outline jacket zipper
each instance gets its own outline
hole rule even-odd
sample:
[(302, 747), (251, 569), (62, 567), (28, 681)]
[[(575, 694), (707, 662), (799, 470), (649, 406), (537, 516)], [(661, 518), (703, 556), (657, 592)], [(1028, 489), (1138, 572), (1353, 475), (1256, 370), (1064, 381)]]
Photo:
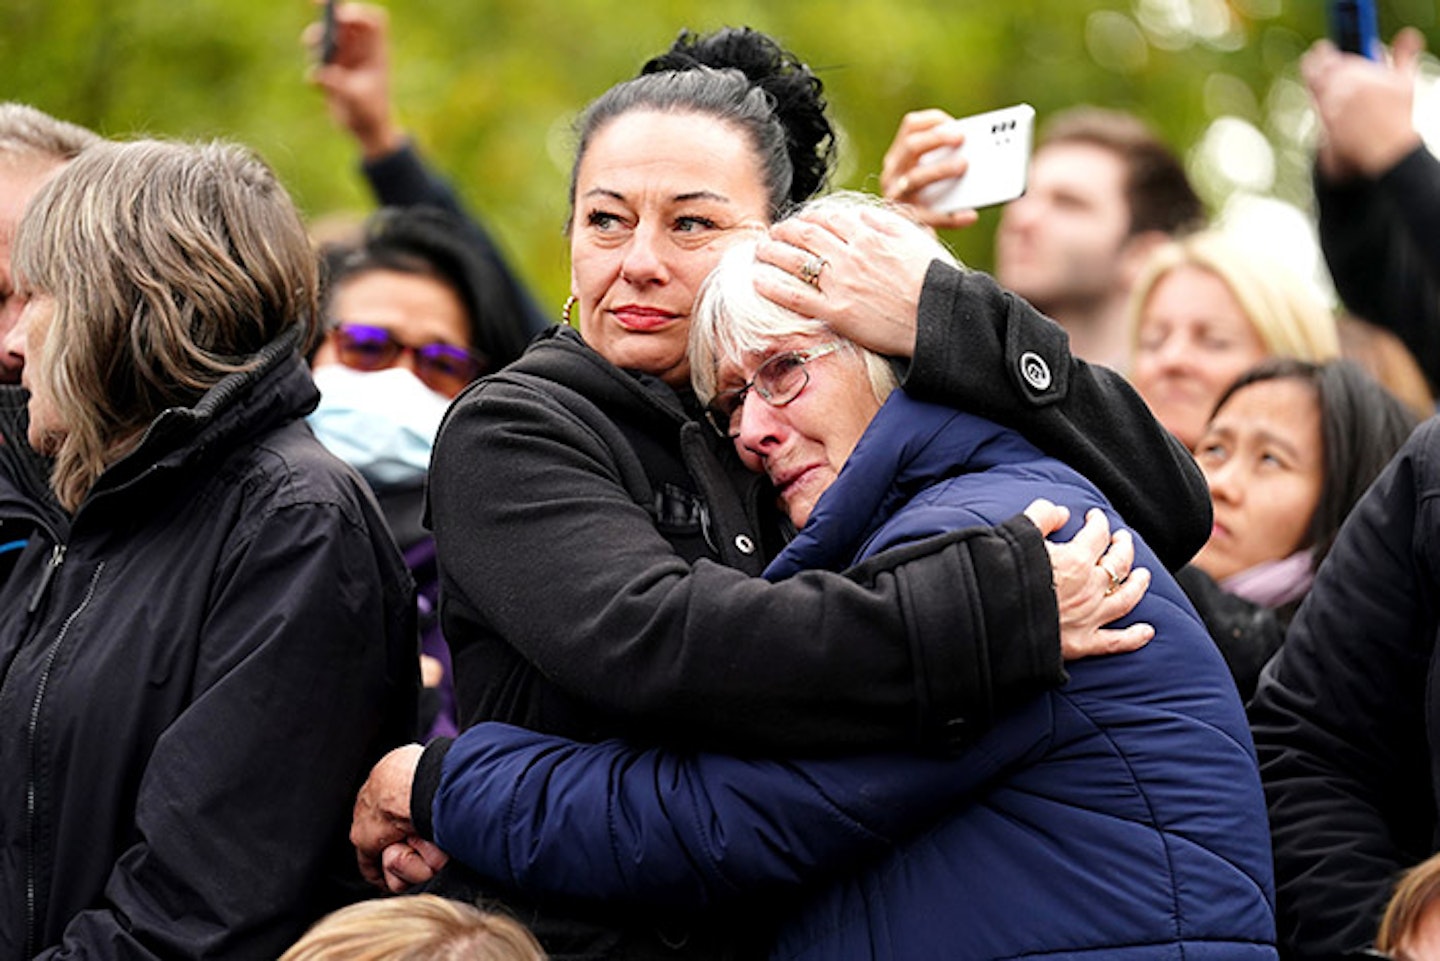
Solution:
[(57, 569), (63, 564), (66, 548), (64, 544), (57, 542), (52, 548), (51, 556), (48, 563), (41, 573), (39, 581), (27, 609), (28, 615), (34, 615), (42, 602)]
[[(73, 623), (91, 602), (105, 565), (102, 561), (97, 567), (79, 605), (68, 615), (46, 653), (28, 721), (27, 736), (30, 752), (26, 788), (27, 843), (26, 874), (26, 957), (32, 957), (37, 952), (40, 939), (38, 925), (36, 863), (39, 847), (38, 813), (37, 809), (38, 793), (36, 773), (39, 761), (36, 745), (41, 711), (51, 670), (61, 645)], [(57, 569), (63, 562), (65, 552), (63, 546), (57, 544), (30, 609), (33, 613)]]

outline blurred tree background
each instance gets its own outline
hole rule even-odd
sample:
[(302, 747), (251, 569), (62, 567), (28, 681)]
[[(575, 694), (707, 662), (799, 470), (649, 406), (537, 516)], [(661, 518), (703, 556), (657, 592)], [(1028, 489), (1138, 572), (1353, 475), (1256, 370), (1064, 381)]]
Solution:
[[(747, 24), (775, 34), (821, 75), (843, 136), (836, 186), (874, 190), (881, 158), (902, 113), (936, 105), (960, 116), (1026, 100), (1044, 117), (1081, 101), (1135, 111), (1182, 152), (1213, 211), (1265, 235), (1267, 247), (1300, 247), (1309, 194), (1308, 157), (1314, 124), (1296, 66), (1299, 55), (1326, 30), (1325, 0), (910, 0), (541, 0), (390, 0), (394, 90), (404, 125), (488, 223), (543, 303), (558, 305), (566, 294), (568, 263), (562, 234), (572, 121), (583, 104), (669, 44), (679, 30)], [(298, 37), (319, 10), (308, 0), (238, 3), (216, 0), (0, 0), (3, 98), (27, 102), (111, 136), (142, 134), (244, 140), (271, 161), (309, 216), (369, 209), (353, 146), (329, 120), (319, 93), (305, 82), (307, 56)], [(1382, 36), (1411, 23), (1437, 41), (1437, 0), (1378, 0)], [(988, 268), (996, 212), (988, 211), (976, 228), (946, 237), (966, 262)], [(1285, 216), (1244, 220), (1247, 210), (1291, 211), (1289, 229)]]

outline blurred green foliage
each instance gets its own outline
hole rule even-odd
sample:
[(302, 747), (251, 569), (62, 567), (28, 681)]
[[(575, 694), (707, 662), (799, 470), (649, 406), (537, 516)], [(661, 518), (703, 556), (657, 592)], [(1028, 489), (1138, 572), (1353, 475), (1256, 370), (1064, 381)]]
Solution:
[[(568, 0), (414, 0), (391, 3), (394, 91), (405, 125), (484, 217), (543, 302), (558, 305), (566, 292), (568, 267), (562, 229), (570, 148), (569, 123), (588, 100), (669, 44), (679, 30), (746, 24), (771, 32), (809, 61), (822, 78), (844, 138), (836, 185), (875, 190), (881, 158), (903, 112), (932, 104), (961, 115), (1028, 100), (1042, 117), (1080, 101), (1132, 110), (1146, 118), (1178, 149), (1188, 151), (1219, 116), (1239, 117), (1264, 134), (1274, 148), (1275, 174), (1261, 189), (1304, 206), (1308, 199), (1306, 123), (1295, 60), (1326, 29), (1324, 0), (917, 0)], [(239, 3), (216, 0), (0, 0), (0, 53), (5, 99), (24, 101), (112, 136), (137, 134), (234, 138), (253, 145), (275, 166), (308, 215), (367, 209), (371, 202), (356, 171), (354, 148), (329, 120), (318, 92), (304, 81), (308, 58), (298, 38), (317, 10), (308, 0)], [(1383, 36), (1409, 22), (1436, 39), (1436, 0), (1379, 0)], [(976, 228), (947, 238), (966, 262), (988, 267), (995, 212), (990, 210)], [(1217, 206), (1232, 186), (1225, 178), (1202, 177), (1210, 201)]]

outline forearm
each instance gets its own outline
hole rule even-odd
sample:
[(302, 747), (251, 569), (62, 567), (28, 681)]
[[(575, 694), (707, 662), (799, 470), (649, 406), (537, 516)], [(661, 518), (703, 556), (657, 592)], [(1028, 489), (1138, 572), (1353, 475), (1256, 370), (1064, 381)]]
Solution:
[(463, 225), (466, 236), (484, 260), (494, 269), (498, 282), (503, 289), (503, 309), (517, 311), (529, 336), (544, 330), (550, 323), (480, 220), (468, 211), (450, 184), (429, 168), (412, 143), (407, 140), (399, 149), (385, 156), (363, 162), (362, 170), (378, 200), (385, 207), (433, 206), (455, 215)]
[(956, 270), (937, 261), (931, 265), (920, 303), (916, 353), (904, 386), (915, 396), (967, 410), (1015, 428), (1044, 451), (1064, 461), (1094, 482), (1172, 570), (1184, 564), (1209, 539), (1211, 508), (1207, 484), (1189, 452), (1155, 420), (1142, 399), (1116, 371), (1072, 358), (1064, 331), (982, 273)]
[[(962, 743), (990, 724), (1001, 702), (1062, 681), (1055, 603), (1045, 548), (1033, 525), (968, 530), (876, 557), (844, 575), (812, 571), (775, 585), (707, 561), (686, 565), (656, 530), (648, 514), (619, 487), (607, 452), (553, 416), (551, 404), (521, 395), (485, 389), (453, 413), (437, 447), (431, 478), (431, 508), (449, 601), (472, 610), (552, 682), (606, 713), (645, 724), (668, 723), (716, 750), (757, 749), (794, 753)], [(547, 603), (540, 591), (564, 584), (564, 604)], [(545, 457), (515, 456), (519, 450), (545, 452)]]
[(1432, 386), (1440, 384), (1440, 258), (1436, 257), (1437, 226), (1427, 218), (1440, 215), (1440, 174), (1434, 157), (1421, 146), (1378, 180), (1361, 179), (1332, 184), (1317, 174), (1315, 184), (1321, 246), (1337, 291), (1349, 312), (1394, 332), (1410, 348)]
[(483, 724), (466, 731), (449, 750), (432, 808), (437, 843), (453, 857), (508, 888), (529, 895), (692, 907), (784, 890), (850, 870), (951, 811), (999, 761), (983, 757), (978, 764), (898, 756), (828, 760), (778, 761), (641, 749), (616, 741), (587, 745), (498, 724)]
[(386, 155), (362, 161), (361, 170), (380, 204), (400, 207), (425, 205), (439, 207), (462, 217), (464, 212), (458, 197), (448, 183), (429, 169), (412, 142), (407, 140), (396, 150)]

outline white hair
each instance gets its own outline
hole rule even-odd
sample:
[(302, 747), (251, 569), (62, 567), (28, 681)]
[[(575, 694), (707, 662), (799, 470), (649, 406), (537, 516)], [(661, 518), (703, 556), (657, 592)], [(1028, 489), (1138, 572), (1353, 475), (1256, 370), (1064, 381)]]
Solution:
[[(702, 286), (692, 318), (689, 347), (692, 383), (699, 401), (706, 405), (715, 396), (720, 365), (741, 362), (745, 356), (763, 352), (776, 342), (792, 337), (825, 338), (841, 342), (857, 352), (864, 360), (872, 389), (880, 402), (900, 384), (889, 359), (838, 335), (822, 318), (809, 318), (767, 299), (756, 290), (755, 280), (766, 273), (787, 276), (780, 268), (755, 259), (757, 241), (746, 241), (729, 248)], [(954, 257), (930, 232), (878, 198), (852, 192), (838, 192), (808, 202), (796, 208), (790, 216), (864, 210), (891, 223), (894, 228), (924, 240), (931, 256), (957, 265)]]

